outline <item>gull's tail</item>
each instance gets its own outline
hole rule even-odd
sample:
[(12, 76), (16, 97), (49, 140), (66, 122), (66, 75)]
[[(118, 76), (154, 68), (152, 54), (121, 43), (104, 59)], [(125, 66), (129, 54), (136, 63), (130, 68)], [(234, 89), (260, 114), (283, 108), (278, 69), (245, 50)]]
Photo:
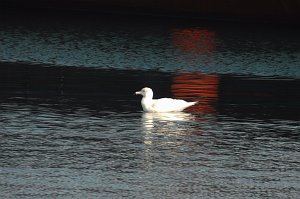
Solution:
[(188, 102), (190, 106), (192, 106), (199, 102), (200, 101), (197, 101), (193, 102)]
[(197, 101), (193, 102), (187, 102), (187, 103), (184, 109), (185, 109), (196, 104), (197, 103), (199, 102)]

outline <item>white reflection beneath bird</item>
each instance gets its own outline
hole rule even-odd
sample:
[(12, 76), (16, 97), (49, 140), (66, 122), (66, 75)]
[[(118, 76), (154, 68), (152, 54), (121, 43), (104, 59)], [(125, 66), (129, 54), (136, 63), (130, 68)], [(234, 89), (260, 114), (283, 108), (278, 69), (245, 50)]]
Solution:
[(139, 91), (135, 92), (136, 95), (142, 95), (143, 97), (141, 101), (141, 103), (142, 107), (145, 112), (179, 112), (197, 103), (198, 102), (188, 102), (184, 100), (179, 99), (165, 98), (157, 99), (153, 99), (153, 92), (151, 88), (146, 87)]

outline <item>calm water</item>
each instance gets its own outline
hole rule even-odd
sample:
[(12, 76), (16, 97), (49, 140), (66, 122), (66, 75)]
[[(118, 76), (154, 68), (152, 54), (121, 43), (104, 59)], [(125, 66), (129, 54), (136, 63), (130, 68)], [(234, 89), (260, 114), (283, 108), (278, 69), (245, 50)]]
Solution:
[[(198, 198), (298, 198), (300, 194), (300, 48), (299, 29), (253, 26), (235, 26), (176, 20), (117, 18), (106, 16), (89, 16), (85, 18), (60, 16), (15, 16), (1, 14), (0, 27), (0, 198)], [(171, 97), (200, 101), (197, 105), (183, 113), (156, 114), (142, 113), (140, 105), (140, 97), (132, 94), (144, 86), (152, 87), (156, 97)]]

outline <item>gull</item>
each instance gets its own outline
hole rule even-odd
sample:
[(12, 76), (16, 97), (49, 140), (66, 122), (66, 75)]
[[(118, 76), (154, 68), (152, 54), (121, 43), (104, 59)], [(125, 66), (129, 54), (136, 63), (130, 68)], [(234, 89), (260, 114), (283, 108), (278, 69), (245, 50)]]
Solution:
[(197, 103), (198, 102), (188, 102), (184, 100), (179, 99), (165, 98), (157, 99), (153, 99), (153, 92), (151, 88), (146, 87), (141, 90), (134, 93), (137, 95), (142, 95), (143, 97), (141, 101), (141, 104), (144, 112), (179, 112)]

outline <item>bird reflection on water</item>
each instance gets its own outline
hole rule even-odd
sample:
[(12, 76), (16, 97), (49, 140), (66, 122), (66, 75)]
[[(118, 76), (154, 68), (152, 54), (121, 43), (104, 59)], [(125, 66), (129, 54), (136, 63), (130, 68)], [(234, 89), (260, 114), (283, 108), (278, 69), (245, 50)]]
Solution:
[[(189, 113), (181, 112), (174, 112), (170, 113), (143, 113), (142, 118), (142, 128), (144, 132), (144, 139), (145, 137), (144, 143), (147, 145), (151, 145), (153, 140), (157, 136), (163, 136), (166, 138), (173, 138), (180, 137), (184, 135), (188, 128), (190, 132), (191, 130), (191, 124), (195, 120), (195, 116)], [(167, 141), (169, 142), (165, 142), (170, 144), (170, 140)]]
[(150, 127), (154, 128), (154, 123), (158, 122), (169, 123), (180, 121), (180, 122), (185, 121), (190, 121), (196, 118), (192, 115), (192, 114), (184, 112), (176, 112), (158, 113), (151, 113), (145, 112), (142, 117), (143, 121), (143, 126), (147, 128)]

